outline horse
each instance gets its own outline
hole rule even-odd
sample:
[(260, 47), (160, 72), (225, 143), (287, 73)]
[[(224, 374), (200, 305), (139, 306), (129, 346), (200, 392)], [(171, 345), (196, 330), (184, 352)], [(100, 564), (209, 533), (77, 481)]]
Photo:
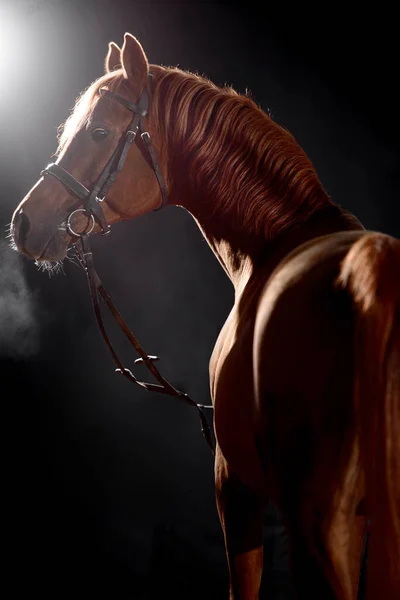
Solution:
[(216, 503), (224, 536), (230, 578), (229, 599), (252, 600), (258, 599), (262, 572), (262, 510), (267, 501), (277, 505), (288, 532), (293, 583), (299, 600), (310, 598), (352, 600), (357, 597), (358, 573), (366, 524), (369, 520), (369, 550), (366, 577), (366, 598), (394, 600), (400, 597), (400, 264), (400, 241), (383, 233), (365, 230), (358, 219), (328, 197), (308, 156), (293, 137), (249, 97), (228, 86), (220, 88), (202, 76), (175, 68), (151, 64), (136, 37), (126, 32), (122, 47), (110, 42), (105, 62), (105, 72), (81, 95), (60, 133), (56, 162), (48, 166), (14, 212), (10, 231), (17, 250), (40, 265), (61, 262), (82, 234), (107, 232), (111, 225), (167, 206), (180, 206), (191, 214), (234, 287), (235, 302), (219, 335), (209, 363), (210, 387), (214, 407)]

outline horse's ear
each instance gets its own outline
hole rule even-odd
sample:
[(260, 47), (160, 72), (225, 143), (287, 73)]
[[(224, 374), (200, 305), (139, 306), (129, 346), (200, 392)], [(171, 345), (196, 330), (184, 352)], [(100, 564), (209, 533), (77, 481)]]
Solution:
[(149, 67), (148, 61), (141, 45), (136, 38), (129, 33), (125, 33), (124, 38), (124, 43), (121, 52), (121, 60), (125, 78), (138, 85), (141, 90), (146, 83), (148, 77)]
[(109, 49), (105, 61), (105, 70), (107, 74), (114, 70), (121, 68), (121, 49), (113, 42), (109, 42)]

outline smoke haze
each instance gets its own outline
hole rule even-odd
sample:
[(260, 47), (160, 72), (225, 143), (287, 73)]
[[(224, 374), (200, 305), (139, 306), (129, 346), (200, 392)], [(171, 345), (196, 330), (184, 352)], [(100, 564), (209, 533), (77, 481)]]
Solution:
[(16, 252), (12, 250), (6, 242), (0, 240), (0, 357), (25, 358), (35, 355), (39, 349), (39, 330), (36, 317), (36, 304), (34, 294), (30, 291), (23, 272), (22, 258)]

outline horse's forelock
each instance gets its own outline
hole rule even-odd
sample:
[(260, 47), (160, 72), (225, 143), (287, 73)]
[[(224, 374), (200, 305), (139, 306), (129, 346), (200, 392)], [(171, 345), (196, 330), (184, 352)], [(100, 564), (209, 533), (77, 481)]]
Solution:
[(88, 123), (99, 98), (99, 91), (101, 87), (106, 86), (110, 91), (114, 91), (120, 86), (123, 76), (121, 70), (108, 73), (99, 78), (83, 91), (77, 99), (70, 115), (63, 124), (58, 127), (58, 147), (56, 153), (57, 156), (65, 149), (76, 134)]

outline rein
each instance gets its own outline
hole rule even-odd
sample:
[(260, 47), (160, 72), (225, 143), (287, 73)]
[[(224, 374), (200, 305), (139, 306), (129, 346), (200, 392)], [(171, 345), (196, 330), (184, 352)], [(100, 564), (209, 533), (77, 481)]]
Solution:
[[(210, 429), (208, 422), (204, 413), (204, 409), (213, 409), (211, 405), (197, 404), (188, 394), (177, 389), (167, 380), (161, 374), (154, 364), (158, 357), (147, 353), (128, 326), (126, 322), (112, 300), (109, 294), (103, 285), (94, 267), (93, 256), (90, 246), (88, 235), (84, 233), (80, 235), (80, 245), (75, 246), (79, 261), (86, 273), (93, 307), (99, 329), (117, 367), (116, 372), (124, 376), (133, 383), (143, 388), (147, 391), (165, 394), (176, 397), (198, 410), (202, 433), (214, 456), (215, 451)], [(99, 297), (100, 296), (121, 330), (140, 357), (133, 364), (144, 364), (159, 384), (145, 382), (136, 378), (132, 371), (124, 366), (114, 349), (106, 331), (101, 312)]]
[[(156, 210), (163, 208), (168, 202), (167, 190), (154, 149), (151, 142), (151, 138), (145, 126), (145, 118), (148, 114), (149, 96), (145, 87), (137, 105), (114, 92), (101, 87), (100, 92), (101, 96), (118, 103), (131, 112), (133, 116), (126, 132), (91, 190), (87, 188), (65, 169), (56, 163), (51, 163), (41, 172), (41, 176), (51, 176), (58, 180), (65, 188), (82, 202), (83, 208), (77, 208), (69, 214), (66, 223), (66, 229), (70, 234), (78, 239), (74, 245), (77, 257), (87, 276), (92, 303), (99, 329), (117, 367), (116, 371), (147, 391), (165, 394), (179, 398), (187, 404), (197, 409), (200, 420), (202, 433), (214, 456), (215, 451), (209, 425), (203, 410), (214, 406), (198, 404), (185, 393), (177, 389), (163, 377), (154, 364), (158, 357), (147, 354), (128, 326), (103, 285), (94, 267), (93, 256), (88, 237), (97, 222), (104, 236), (110, 233), (110, 227), (107, 223), (101, 204), (105, 199), (119, 172), (123, 169), (130, 147), (135, 141), (139, 132), (161, 191), (162, 203)], [(101, 312), (99, 297), (101, 297), (123, 333), (139, 355), (134, 364), (144, 364), (158, 383), (148, 383), (137, 379), (130, 369), (126, 368), (116, 353), (106, 331)], [(84, 212), (91, 220), (84, 232), (77, 232), (72, 228), (71, 219), (78, 212)], [(152, 74), (148, 76), (151, 83)]]

